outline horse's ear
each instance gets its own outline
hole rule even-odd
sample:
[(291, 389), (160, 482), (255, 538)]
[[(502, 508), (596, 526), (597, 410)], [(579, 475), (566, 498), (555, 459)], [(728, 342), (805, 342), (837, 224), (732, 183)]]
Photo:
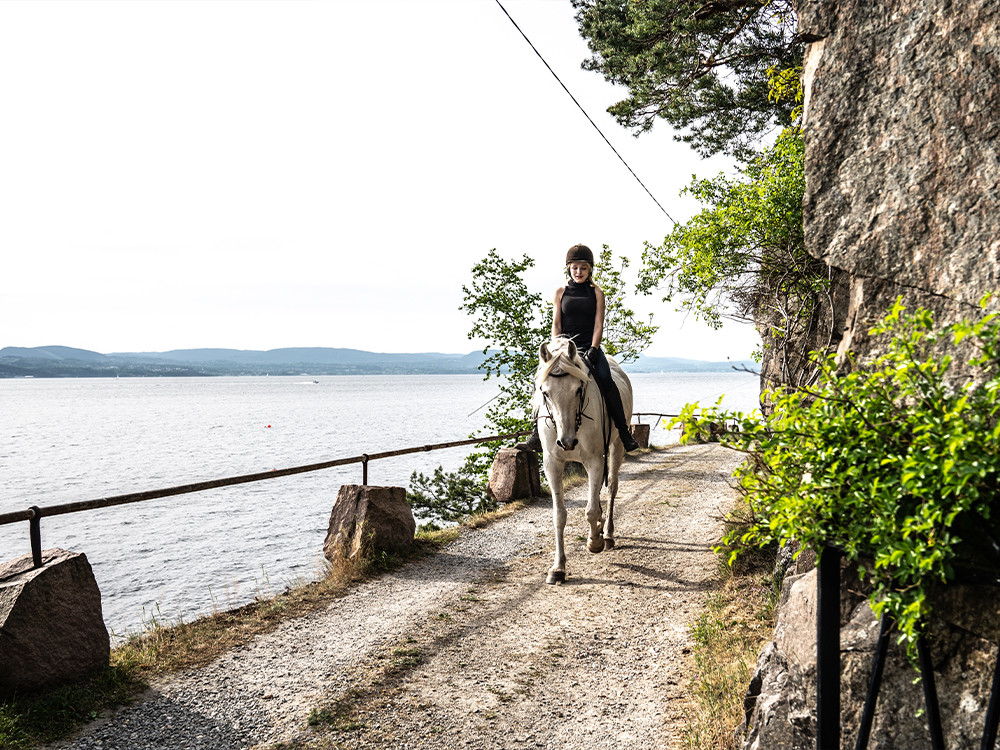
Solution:
[(568, 355), (570, 360), (574, 359), (577, 354), (577, 347), (574, 342), (570, 339), (568, 346)]
[(540, 358), (544, 362), (548, 362), (552, 357), (547, 345), (544, 341), (540, 346), (539, 351)]

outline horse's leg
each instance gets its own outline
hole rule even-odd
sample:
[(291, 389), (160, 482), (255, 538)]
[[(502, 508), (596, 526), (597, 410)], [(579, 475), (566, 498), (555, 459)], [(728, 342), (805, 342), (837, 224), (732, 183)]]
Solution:
[(614, 505), (618, 489), (619, 477), (619, 471), (624, 455), (624, 449), (619, 440), (611, 448), (609, 459), (609, 498), (606, 519), (604, 529), (604, 539), (606, 548), (611, 549), (615, 547), (614, 526)]
[(549, 571), (546, 579), (547, 583), (552, 584), (565, 581), (565, 568), (566, 558), (564, 548), (564, 531), (567, 517), (563, 489), (563, 476), (564, 462), (551, 457), (547, 451), (543, 456), (545, 473), (551, 490), (553, 505), (553, 519), (555, 532), (556, 546), (553, 566)]
[(590, 527), (587, 545), (588, 550), (593, 553), (599, 553), (605, 549), (605, 542), (602, 532), (603, 521), (600, 500), (600, 493), (603, 477), (603, 456), (587, 464), (589, 492), (586, 514)]

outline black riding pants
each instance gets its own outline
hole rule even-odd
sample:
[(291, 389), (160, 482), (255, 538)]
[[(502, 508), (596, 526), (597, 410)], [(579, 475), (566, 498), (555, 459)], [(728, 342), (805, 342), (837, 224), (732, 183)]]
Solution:
[(624, 409), (619, 390), (613, 379), (609, 364), (603, 351), (598, 347), (593, 347), (588, 350), (589, 354), (586, 359), (591, 362), (593, 375), (606, 403), (612, 421), (622, 435), (629, 434), (629, 426), (624, 414)]

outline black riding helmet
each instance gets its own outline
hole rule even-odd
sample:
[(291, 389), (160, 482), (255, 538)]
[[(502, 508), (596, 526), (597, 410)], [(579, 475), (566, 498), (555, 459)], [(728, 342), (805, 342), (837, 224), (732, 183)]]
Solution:
[(592, 268), (594, 265), (594, 255), (590, 248), (582, 244), (578, 244), (573, 246), (568, 250), (566, 258), (566, 265), (576, 262), (587, 262)]

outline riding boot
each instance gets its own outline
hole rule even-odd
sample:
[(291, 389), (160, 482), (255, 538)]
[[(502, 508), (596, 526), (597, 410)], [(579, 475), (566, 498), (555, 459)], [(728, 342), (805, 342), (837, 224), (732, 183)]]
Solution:
[(624, 413), (624, 409), (618, 389), (612, 386), (605, 396), (610, 417), (618, 430), (623, 445), (626, 452), (634, 451), (639, 448), (639, 444), (635, 440), (631, 434), (628, 423), (625, 418)]
[(516, 444), (514, 448), (535, 452), (542, 452), (543, 448), (540, 439), (537, 421), (535, 421), (533, 425), (533, 431), (526, 441)]

